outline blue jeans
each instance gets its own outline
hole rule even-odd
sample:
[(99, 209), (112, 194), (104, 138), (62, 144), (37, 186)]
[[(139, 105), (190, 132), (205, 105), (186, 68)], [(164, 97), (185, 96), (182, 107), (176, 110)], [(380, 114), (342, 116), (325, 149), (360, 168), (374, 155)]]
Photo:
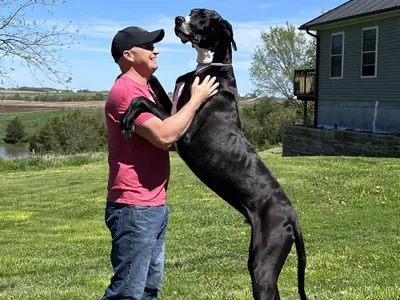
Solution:
[(111, 203), (107, 203), (105, 213), (105, 222), (110, 231), (112, 239), (111, 258), (111, 262), (114, 270), (114, 274), (110, 281), (110, 283), (103, 296), (102, 300), (151, 300), (155, 299), (159, 296), (162, 285), (163, 279), (165, 248), (165, 242), (168, 219), (168, 209), (167, 205), (157, 206), (147, 206), (127, 205)]

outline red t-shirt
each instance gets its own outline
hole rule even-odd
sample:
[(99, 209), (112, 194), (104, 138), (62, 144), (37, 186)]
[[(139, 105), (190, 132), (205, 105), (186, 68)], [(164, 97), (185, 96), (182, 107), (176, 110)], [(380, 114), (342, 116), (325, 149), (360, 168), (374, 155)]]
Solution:
[[(109, 93), (105, 107), (109, 153), (108, 158), (109, 168), (108, 191), (107, 201), (112, 202), (148, 206), (156, 206), (164, 204), (166, 200), (166, 193), (170, 171), (169, 156), (169, 152), (153, 145), (147, 140), (136, 133), (135, 132), (129, 140), (125, 140), (120, 131), (120, 119), (123, 114), (133, 99), (139, 96), (144, 96), (158, 103), (151, 95), (149, 86), (140, 84), (136, 82), (126, 75), (122, 75), (114, 84)], [(134, 122), (135, 127), (137, 128), (149, 119), (156, 116), (146, 112), (139, 115)]]

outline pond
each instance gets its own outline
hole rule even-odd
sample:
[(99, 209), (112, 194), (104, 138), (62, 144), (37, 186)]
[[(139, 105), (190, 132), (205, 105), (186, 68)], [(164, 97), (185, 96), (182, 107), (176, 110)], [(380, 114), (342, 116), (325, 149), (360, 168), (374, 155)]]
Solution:
[(31, 152), (26, 148), (28, 147), (12, 146), (1, 146), (0, 144), (0, 158), (12, 158), (25, 157), (31, 155)]

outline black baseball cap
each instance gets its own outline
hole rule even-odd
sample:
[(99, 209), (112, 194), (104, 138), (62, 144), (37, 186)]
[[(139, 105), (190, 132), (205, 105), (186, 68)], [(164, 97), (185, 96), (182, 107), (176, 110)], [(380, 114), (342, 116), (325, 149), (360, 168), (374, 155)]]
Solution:
[(118, 32), (113, 39), (111, 49), (111, 53), (116, 63), (123, 54), (123, 52), (132, 48), (135, 46), (152, 42), (152, 43), (156, 43), (160, 41), (164, 38), (165, 33), (163, 29), (157, 30), (150, 32), (142, 28), (134, 26), (130, 26), (119, 31)]

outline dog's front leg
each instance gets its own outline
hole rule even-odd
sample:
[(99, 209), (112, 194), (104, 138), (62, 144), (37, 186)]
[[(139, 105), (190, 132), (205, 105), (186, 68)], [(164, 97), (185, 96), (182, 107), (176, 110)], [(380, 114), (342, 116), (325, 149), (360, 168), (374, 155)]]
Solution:
[(145, 97), (141, 96), (133, 99), (130, 104), (122, 116), (120, 120), (120, 128), (121, 132), (125, 139), (129, 139), (134, 131), (135, 130), (134, 121), (139, 115), (140, 113), (145, 112), (149, 112), (153, 114), (162, 120), (163, 120), (171, 115), (166, 112), (160, 107), (150, 100)]

